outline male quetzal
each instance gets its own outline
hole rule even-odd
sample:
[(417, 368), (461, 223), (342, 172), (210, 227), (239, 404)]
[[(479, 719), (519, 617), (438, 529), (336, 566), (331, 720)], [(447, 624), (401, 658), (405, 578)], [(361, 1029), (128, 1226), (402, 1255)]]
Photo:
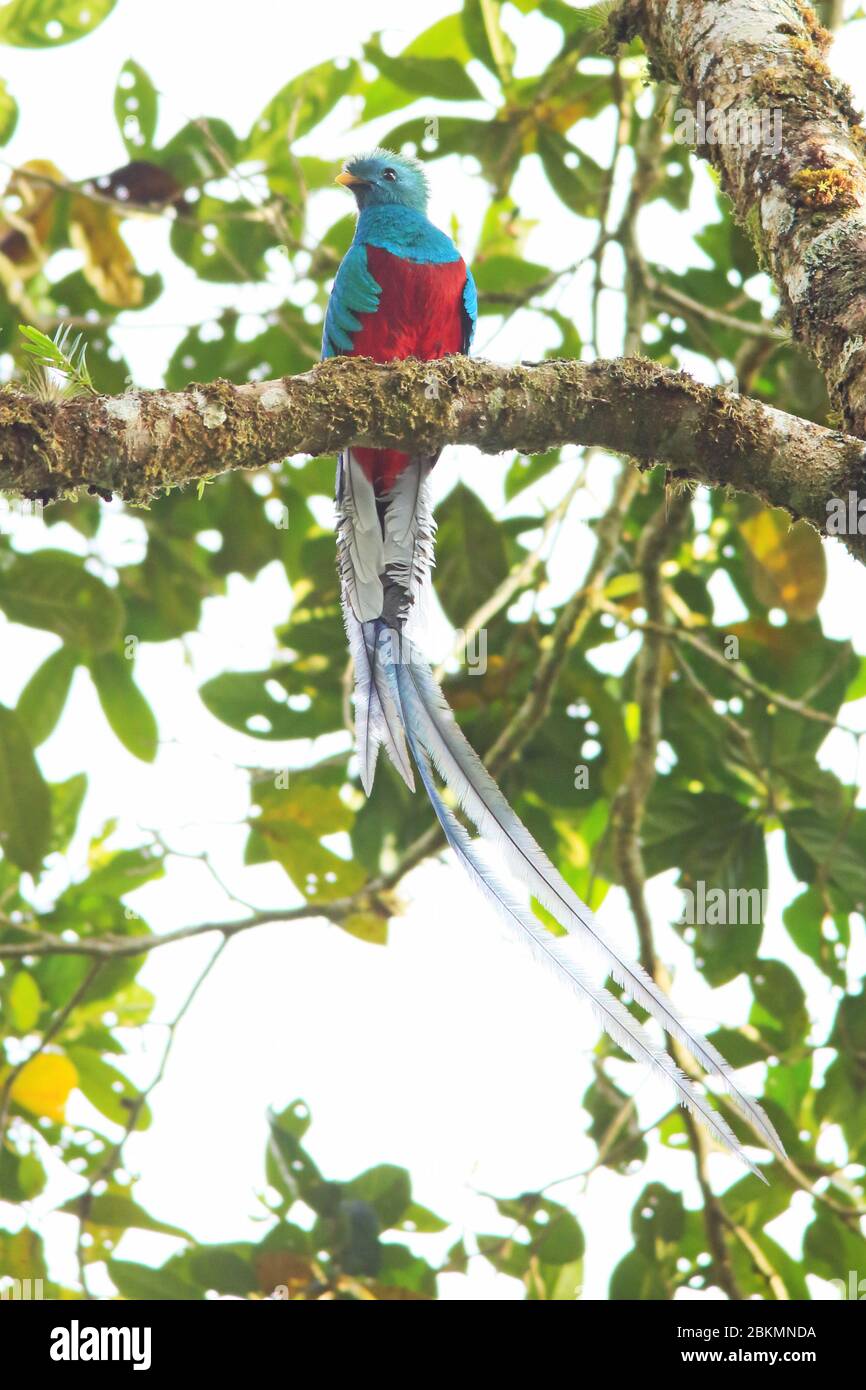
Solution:
[[(600, 954), (616, 981), (725, 1085), (737, 1107), (772, 1148), (784, 1154), (779, 1137), (759, 1106), (742, 1093), (727, 1063), (710, 1042), (691, 1031), (643, 968), (625, 959), (594, 922), (592, 913), (570, 888), (517, 817), (463, 735), (414, 640), (424, 590), (433, 562), (434, 528), (428, 482), (437, 455), (417, 457), (392, 449), (349, 447), (339, 456), (336, 489), (339, 561), (344, 616), (355, 668), (356, 737), (362, 785), (369, 796), (380, 743), (412, 791), (414, 762), (450, 846), (475, 883), (534, 954), (589, 1001), (603, 1026), (626, 1052), (668, 1076), (682, 1101), (751, 1168), (727, 1122), (615, 995), (593, 985), (557, 941), (502, 882), (500, 874), (443, 801), (434, 782), (433, 767), (452, 790), (481, 835), (501, 852), (510, 868), (568, 931), (578, 934)], [(428, 187), (424, 170), (415, 160), (380, 149), (348, 161), (336, 181), (353, 192), (359, 212), (354, 239), (337, 272), (324, 323), (323, 356), (364, 355), (381, 362), (408, 357), (430, 360), (468, 351), (476, 323), (477, 300), (473, 278), (451, 239), (427, 220)]]

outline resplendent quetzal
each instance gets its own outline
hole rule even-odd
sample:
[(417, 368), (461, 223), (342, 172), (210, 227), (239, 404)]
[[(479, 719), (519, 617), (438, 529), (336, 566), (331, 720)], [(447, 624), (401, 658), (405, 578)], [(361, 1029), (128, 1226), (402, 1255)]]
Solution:
[[(760, 1177), (721, 1114), (615, 995), (592, 984), (572, 957), (507, 886), (485, 853), (484, 840), (497, 850), (512, 871), (565, 928), (593, 947), (617, 982), (726, 1087), (738, 1109), (772, 1149), (784, 1154), (778, 1135), (760, 1107), (740, 1090), (729, 1066), (712, 1044), (692, 1031), (643, 968), (624, 957), (595, 923), (591, 912), (563, 879), (506, 801), (462, 733), (414, 639), (433, 562), (434, 530), (428, 480), (437, 456), (414, 457), (392, 449), (349, 447), (339, 456), (336, 489), (339, 559), (344, 616), (355, 668), (356, 737), (362, 785), (369, 796), (380, 743), (412, 791), (414, 762), (451, 849), (478, 887), (537, 958), (588, 999), (602, 1025), (626, 1052), (669, 1078), (682, 1101)], [(336, 274), (324, 324), (323, 356), (367, 356), (381, 362), (409, 357), (427, 360), (468, 351), (476, 323), (477, 301), (473, 277), (450, 238), (427, 220), (428, 185), (423, 168), (414, 159), (378, 149), (347, 161), (336, 181), (354, 194), (359, 213), (354, 239)], [(482, 838), (474, 840), (442, 800), (434, 781), (433, 768), (450, 787)]]

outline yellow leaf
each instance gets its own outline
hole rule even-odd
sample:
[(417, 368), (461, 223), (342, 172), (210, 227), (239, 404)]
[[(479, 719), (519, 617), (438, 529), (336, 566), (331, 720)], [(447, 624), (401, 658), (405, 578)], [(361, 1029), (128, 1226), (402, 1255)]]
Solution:
[(72, 245), (83, 252), (85, 260), (83, 271), (85, 277), (106, 304), (120, 308), (136, 307), (142, 302), (144, 289), (143, 282), (136, 269), (134, 260), (120, 233), (120, 220), (109, 206), (84, 197), (75, 197), (70, 205), (70, 240)]
[(65, 1055), (44, 1053), (27, 1062), (11, 1087), (11, 1097), (15, 1102), (36, 1115), (60, 1122), (64, 1121), (66, 1102), (71, 1091), (77, 1085), (78, 1075), (74, 1064)]
[(398, 1286), (393, 1286), (377, 1283), (371, 1283), (367, 1288), (367, 1297), (382, 1301), (431, 1301), (431, 1296)]
[(254, 1266), (260, 1290), (271, 1295), (276, 1288), (286, 1288), (289, 1297), (295, 1296), (320, 1276), (314, 1264), (308, 1257), (284, 1250), (275, 1249), (271, 1251), (264, 1251), (256, 1257)]
[(589, 112), (589, 103), (584, 99), (567, 102), (559, 107), (555, 102), (544, 103), (536, 107), (535, 114), (536, 120), (540, 123), (545, 123), (551, 126), (560, 133), (565, 133)]
[(792, 525), (787, 513), (780, 509), (763, 509), (740, 523), (740, 530), (746, 543), (749, 576), (757, 598), (768, 607), (781, 609), (794, 621), (807, 621), (814, 616), (824, 591), (826, 580), (826, 560), (820, 537), (810, 526), (803, 522)]
[[(0, 221), (0, 278), (6, 286), (28, 278), (40, 268), (49, 254), (47, 244), (53, 225), (56, 206), (57, 190), (53, 185), (65, 183), (62, 173), (51, 161), (37, 159), (26, 162), (13, 172), (5, 190), (7, 218)], [(17, 210), (11, 210), (17, 198)]]
[(321, 835), (347, 830), (352, 826), (354, 818), (350, 809), (341, 799), (338, 788), (306, 784), (291, 786), (282, 792), (269, 794), (263, 808), (263, 821), (289, 822), (314, 834)]
[(350, 914), (340, 921), (339, 925), (343, 930), (367, 943), (383, 945), (387, 943), (388, 931), (388, 922), (387, 918), (373, 911), (361, 911)]

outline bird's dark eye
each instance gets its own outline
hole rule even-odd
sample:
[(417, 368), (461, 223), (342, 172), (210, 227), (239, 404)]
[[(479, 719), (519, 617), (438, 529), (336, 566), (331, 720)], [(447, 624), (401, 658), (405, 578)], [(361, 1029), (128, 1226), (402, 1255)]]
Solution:
[(397, 177), (396, 171), (392, 168), (384, 168), (382, 176), (385, 179), (389, 181), (395, 181)]

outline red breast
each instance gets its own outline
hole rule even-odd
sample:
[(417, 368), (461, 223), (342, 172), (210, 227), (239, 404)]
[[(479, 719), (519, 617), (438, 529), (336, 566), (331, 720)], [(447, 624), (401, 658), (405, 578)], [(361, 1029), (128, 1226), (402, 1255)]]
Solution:
[[(424, 264), (403, 259), (382, 248), (367, 246), (367, 267), (382, 290), (377, 311), (358, 315), (362, 327), (355, 335), (351, 355), (366, 356), (382, 362), (410, 357), (433, 360), (462, 350), (464, 333), (462, 297), (466, 279), (466, 267), (462, 258), (446, 263)], [(408, 455), (399, 451), (358, 447), (353, 452), (379, 491), (388, 491), (408, 461)]]

